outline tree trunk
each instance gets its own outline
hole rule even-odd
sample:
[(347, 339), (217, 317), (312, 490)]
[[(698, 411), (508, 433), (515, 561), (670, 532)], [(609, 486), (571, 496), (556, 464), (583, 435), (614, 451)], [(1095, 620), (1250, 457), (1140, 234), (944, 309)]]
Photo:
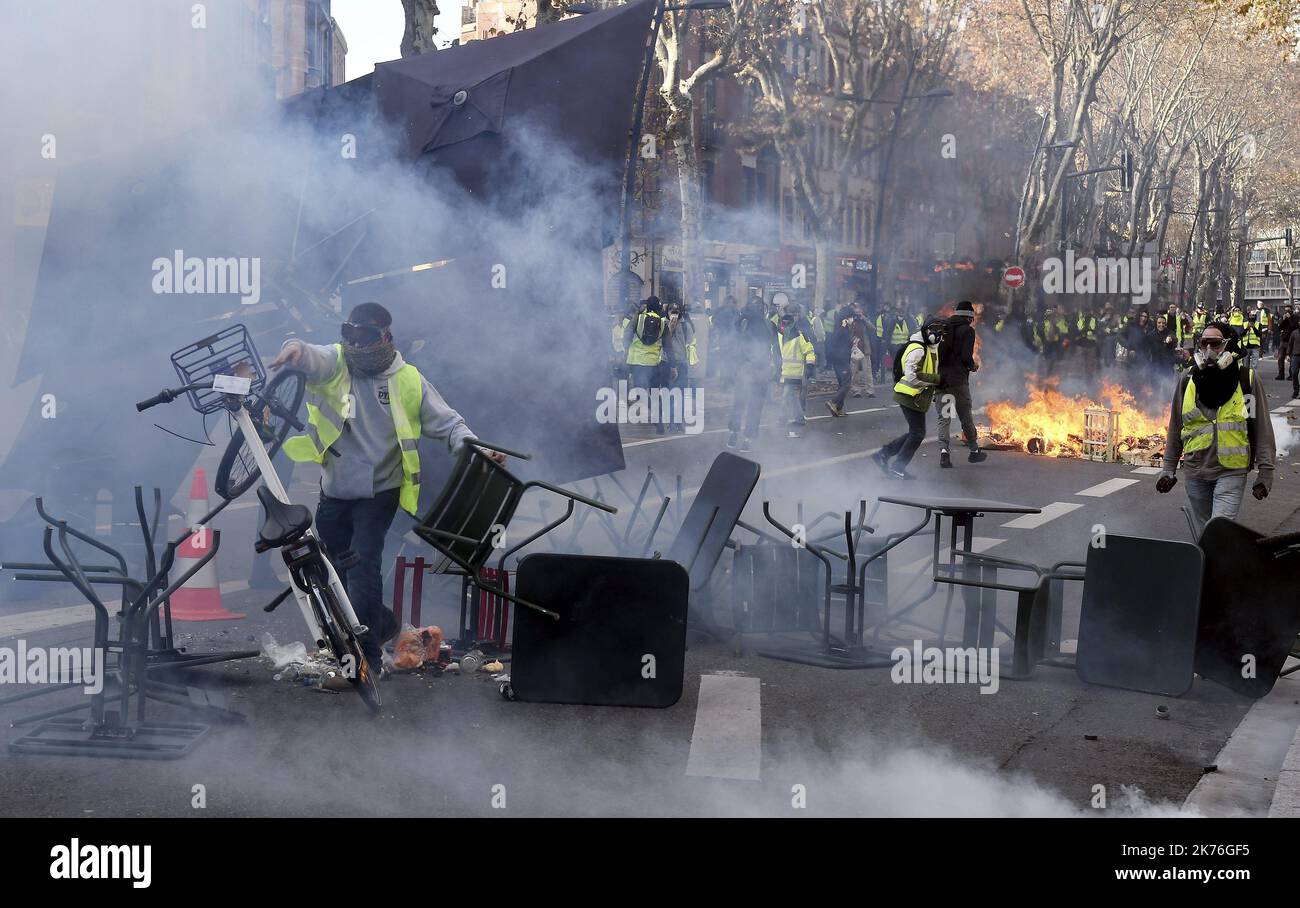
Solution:
[(701, 194), (693, 121), (689, 107), (680, 107), (674, 110), (670, 123), (677, 166), (681, 207), (681, 244), (683, 275), (682, 280), (682, 302), (695, 309), (701, 298), (702, 272), (700, 237), (704, 203)]
[(402, 0), (405, 17), (405, 28), (400, 49), (401, 57), (405, 58), (436, 50), (435, 37), (436, 32), (435, 19), (439, 12), (436, 0)]

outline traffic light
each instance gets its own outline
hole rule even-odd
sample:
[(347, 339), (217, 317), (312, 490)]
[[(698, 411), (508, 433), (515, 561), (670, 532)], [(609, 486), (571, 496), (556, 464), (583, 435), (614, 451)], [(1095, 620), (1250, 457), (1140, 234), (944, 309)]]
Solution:
[(1133, 187), (1134, 167), (1132, 154), (1128, 151), (1124, 150), (1121, 155), (1121, 191), (1126, 192), (1131, 192)]
[(1292, 228), (1288, 227), (1284, 229), (1284, 245), (1288, 248), (1293, 247), (1293, 233)]

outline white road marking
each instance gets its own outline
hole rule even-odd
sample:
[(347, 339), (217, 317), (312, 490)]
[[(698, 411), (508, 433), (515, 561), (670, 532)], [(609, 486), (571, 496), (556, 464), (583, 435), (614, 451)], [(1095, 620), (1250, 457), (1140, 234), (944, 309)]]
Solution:
[(758, 781), (760, 777), (761, 749), (761, 687), (759, 678), (734, 675), (701, 674), (696, 717), (685, 775)]
[(74, 606), (51, 608), (21, 613), (0, 619), (0, 639), (17, 636), (94, 620), (95, 612), (93, 606), (87, 604)]
[(1034, 529), (1083, 506), (1079, 503), (1065, 502), (1054, 502), (1045, 506), (1039, 514), (1026, 514), (1001, 525), (1004, 528), (1027, 529)]
[(1157, 475), (1162, 472), (1162, 467), (1137, 467), (1130, 472), (1134, 474), (1147, 475)]
[[(975, 553), (985, 552), (1006, 540), (1001, 538), (983, 537), (976, 536), (972, 538), (971, 551)], [(930, 568), (933, 555), (926, 555), (897, 569), (902, 573), (913, 574)], [(941, 545), (939, 553), (940, 562), (945, 562), (948, 556), (949, 549), (948, 545)], [(925, 538), (923, 533), (917, 538)], [(961, 564), (961, 558), (957, 562)]]
[(1114, 478), (1074, 493), (1078, 496), (1101, 498), (1107, 496), (1119, 490), (1138, 483), (1138, 480), (1121, 478)]

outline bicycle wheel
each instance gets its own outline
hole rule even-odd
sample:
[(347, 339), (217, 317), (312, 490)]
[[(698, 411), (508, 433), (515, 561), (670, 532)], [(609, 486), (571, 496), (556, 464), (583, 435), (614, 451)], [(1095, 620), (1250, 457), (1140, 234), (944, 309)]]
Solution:
[[(302, 372), (286, 370), (276, 375), (248, 404), (250, 415), (269, 456), (274, 457), (292, 428), (278, 410), (296, 415), (305, 393), (305, 378)], [(218, 467), (214, 483), (215, 492), (224, 499), (233, 500), (248, 491), (260, 477), (260, 471), (243, 436), (242, 430), (236, 429), (225, 451)], [(274, 409), (268, 401), (276, 403)]]
[(333, 595), (327, 592), (318, 579), (314, 577), (308, 581), (311, 598), (318, 608), (318, 619), (327, 636), (330, 647), (342, 667), (346, 664), (344, 660), (350, 656), (354, 669), (347, 677), (371, 713), (378, 713), (382, 706), (382, 699), (373, 670), (366, 659), (359, 640), (348, 626)]

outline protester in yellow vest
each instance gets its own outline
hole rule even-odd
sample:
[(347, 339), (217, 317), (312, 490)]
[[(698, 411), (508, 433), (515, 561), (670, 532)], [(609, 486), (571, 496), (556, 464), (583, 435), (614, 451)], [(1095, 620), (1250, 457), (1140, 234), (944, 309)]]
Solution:
[(1250, 469), (1258, 468), (1258, 477), (1251, 492), (1258, 501), (1268, 497), (1274, 477), (1275, 444), (1265, 391), (1259, 377), (1241, 360), (1238, 342), (1227, 323), (1215, 322), (1206, 326), (1199, 340), (1193, 366), (1185, 372), (1176, 385), (1171, 407), (1162, 472), (1157, 480), (1157, 490), (1164, 494), (1174, 487), (1180, 458), (1185, 472), (1188, 496), (1198, 535), (1206, 523), (1214, 517), (1238, 518)]
[[(307, 433), (286, 439), (282, 449), (291, 460), (322, 464), (321, 493), (314, 524), (325, 547), (333, 556), (355, 551), (359, 561), (340, 575), (359, 620), (371, 630), (362, 640), (368, 662), (382, 665), (381, 645), (398, 632), (395, 619), (383, 603), (381, 574), (385, 536), (399, 506), (414, 516), (418, 508), (421, 469), (417, 444), (422, 436), (442, 441), (456, 454), (474, 433), (415, 367), (406, 363), (394, 347), (390, 312), (375, 302), (356, 305), (342, 327), (342, 343), (324, 347), (290, 339), (270, 364), (271, 368), (290, 367), (303, 371), (307, 378)], [(484, 451), (491, 459), (504, 464), (505, 455)]]
[(908, 426), (907, 432), (885, 445), (873, 458), (882, 471), (891, 478), (913, 479), (905, 470), (925, 436), (926, 414), (931, 405), (939, 381), (938, 360), (939, 345), (947, 334), (948, 326), (945, 320), (936, 318), (925, 322), (920, 330), (911, 336), (903, 352), (900, 363), (895, 365), (896, 383), (894, 387), (894, 399), (899, 405)]
[(781, 381), (783, 388), (783, 405), (790, 417), (787, 438), (799, 438), (797, 428), (806, 424), (802, 393), (807, 367), (816, 364), (815, 346), (801, 328), (796, 312), (792, 311), (781, 317), (777, 338), (781, 359)]

